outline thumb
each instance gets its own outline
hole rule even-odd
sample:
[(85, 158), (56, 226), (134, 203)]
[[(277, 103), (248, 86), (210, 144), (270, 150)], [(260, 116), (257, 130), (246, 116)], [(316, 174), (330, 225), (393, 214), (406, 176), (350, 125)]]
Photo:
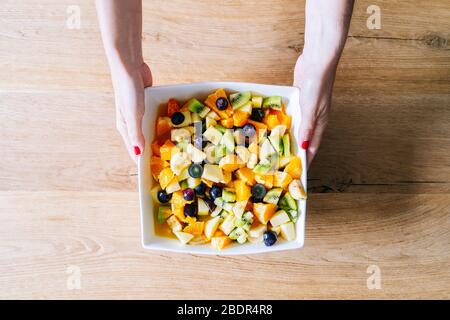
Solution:
[(136, 114), (136, 116), (135, 117), (131, 117), (127, 119), (127, 124), (128, 134), (131, 146), (134, 150), (132, 150), (136, 156), (138, 156), (142, 154), (144, 150), (145, 142), (145, 140), (142, 131), (142, 114)]
[(315, 127), (315, 117), (311, 114), (313, 113), (307, 112), (309, 113), (303, 113), (304, 115), (301, 120), (300, 124), (299, 133), (299, 143), (301, 148), (305, 150), (308, 150), (314, 131)]

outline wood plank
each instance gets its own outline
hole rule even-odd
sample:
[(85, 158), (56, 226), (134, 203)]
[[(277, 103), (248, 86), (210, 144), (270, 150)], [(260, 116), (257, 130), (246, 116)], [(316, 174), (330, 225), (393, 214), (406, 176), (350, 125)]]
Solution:
[[(146, 2), (144, 9), (144, 37), (143, 41), (145, 57), (152, 65), (156, 84), (161, 84), (215, 80), (246, 81), (266, 83), (291, 84), (293, 67), (299, 51), (303, 45), (303, 28), (304, 22), (303, 1), (283, 1), (283, 5), (268, 1), (224, 2), (196, 1), (194, 5), (180, 1), (158, 3)], [(372, 3), (368, 1), (357, 1), (348, 44), (344, 54), (336, 86), (337, 92), (356, 91), (363, 92), (385, 90), (400, 92), (448, 92), (450, 75), (448, 42), (450, 29), (449, 16), (445, 1), (435, 0), (410, 3), (399, 1), (378, 1), (382, 11), (382, 30), (368, 30), (366, 26), (366, 8)], [(7, 1), (0, 9), (3, 30), (0, 36), (0, 47), (9, 48), (0, 52), (0, 62), (4, 76), (0, 80), (0, 90), (40, 90), (44, 87), (53, 90), (67, 90), (110, 91), (111, 86), (99, 35), (93, 3), (89, 1), (54, 1), (46, 0), (45, 10), (35, 10), (26, 2), (18, 4), (14, 1)], [(67, 5), (79, 4), (82, 12), (82, 29), (70, 30), (65, 27)], [(209, 35), (203, 35), (206, 27)], [(433, 15), (433, 25), (429, 22)]]
[[(450, 195), (402, 195), (394, 194), (372, 195), (331, 194), (311, 196), (307, 218), (307, 239), (305, 249), (269, 254), (230, 257), (199, 256), (147, 251), (140, 248), (137, 194), (132, 192), (0, 192), (0, 210), (2, 222), (0, 226), (0, 298), (129, 298), (184, 299), (189, 291), (189, 298), (253, 298), (257, 299), (278, 298), (417, 298), (450, 297), (450, 276), (447, 270), (449, 264), (450, 226), (448, 219), (450, 210)], [(368, 265), (377, 265), (381, 268), (382, 290), (368, 290), (366, 284)], [(66, 268), (73, 265), (81, 268), (81, 290), (68, 290)], [(198, 285), (206, 282), (212, 285)]]

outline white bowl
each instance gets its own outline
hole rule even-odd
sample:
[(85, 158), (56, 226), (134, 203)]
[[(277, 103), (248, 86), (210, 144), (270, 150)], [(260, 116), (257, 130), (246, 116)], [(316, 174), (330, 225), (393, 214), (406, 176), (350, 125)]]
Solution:
[(144, 248), (196, 254), (230, 255), (260, 253), (301, 248), (304, 242), (305, 217), (306, 213), (306, 200), (298, 201), (299, 213), (299, 218), (296, 224), (296, 240), (290, 242), (280, 239), (271, 247), (267, 247), (262, 243), (233, 244), (220, 251), (213, 249), (210, 244), (196, 245), (184, 245), (174, 238), (161, 237), (155, 234), (154, 225), (154, 211), (157, 207), (152, 198), (150, 192), (155, 183), (150, 172), (151, 143), (154, 139), (158, 107), (167, 102), (169, 98), (174, 98), (180, 101), (185, 101), (193, 97), (204, 98), (218, 88), (224, 88), (227, 92), (244, 91), (251, 91), (265, 96), (280, 95), (286, 106), (286, 112), (292, 116), (292, 126), (293, 152), (301, 156), (303, 171), (301, 181), (306, 190), (307, 185), (306, 154), (304, 150), (298, 147), (299, 143), (296, 138), (300, 121), (299, 89), (295, 87), (233, 82), (207, 82), (201, 83), (174, 85), (145, 88), (145, 112), (142, 125), (146, 143), (144, 152), (140, 157), (138, 166), (139, 176), (139, 189), (140, 199), (142, 244)]

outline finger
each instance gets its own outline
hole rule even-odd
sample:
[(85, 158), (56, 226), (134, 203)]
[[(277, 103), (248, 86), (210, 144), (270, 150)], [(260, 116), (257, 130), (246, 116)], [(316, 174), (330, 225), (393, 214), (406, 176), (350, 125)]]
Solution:
[(314, 131), (315, 123), (315, 117), (309, 112), (305, 112), (303, 117), (302, 118), (300, 123), (299, 134), (299, 143), (302, 149), (307, 150)]
[(319, 117), (315, 126), (315, 128), (309, 144), (309, 147), (307, 149), (307, 156), (308, 168), (316, 155), (320, 146), (324, 132), (328, 122), (328, 119), (325, 117)]
[(117, 123), (116, 125), (117, 129), (121, 135), (124, 142), (126, 148), (132, 160), (137, 164), (137, 156), (136, 156), (132, 145), (129, 139), (128, 134), (128, 133), (125, 122), (124, 123), (123, 119), (118, 118)]
[(141, 67), (141, 74), (143, 81), (144, 88), (149, 87), (151, 87), (153, 83), (152, 79), (152, 75), (151, 71), (149, 67), (146, 63), (143, 63)]

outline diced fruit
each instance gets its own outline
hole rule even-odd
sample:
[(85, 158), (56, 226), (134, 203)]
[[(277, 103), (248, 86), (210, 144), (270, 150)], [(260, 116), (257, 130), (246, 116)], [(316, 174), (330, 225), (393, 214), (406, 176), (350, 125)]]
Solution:
[(234, 183), (234, 185), (236, 193), (236, 201), (244, 201), (248, 200), (251, 196), (251, 189), (249, 185), (248, 186), (244, 180), (235, 180)]
[(167, 109), (167, 114), (170, 118), (175, 112), (179, 112), (180, 111), (180, 107), (178, 103), (175, 99), (172, 98), (168, 100)]
[(170, 229), (174, 232), (179, 231), (181, 231), (183, 227), (182, 226), (182, 225), (178, 219), (174, 214), (167, 219), (167, 224), (168, 224)]
[(225, 184), (231, 184), (233, 183), (232, 178), (232, 172), (230, 171), (223, 170), (223, 180), (221, 182)]
[(232, 210), (235, 216), (239, 218), (242, 216), (245, 210), (247, 204), (247, 200), (243, 200), (245, 201), (239, 201), (235, 203)]
[(267, 230), (267, 226), (263, 224), (261, 224), (254, 227), (253, 227), (249, 230), (248, 235), (251, 237), (256, 238), (262, 236), (265, 231)]
[(210, 240), (214, 234), (220, 224), (221, 218), (218, 216), (206, 221), (204, 229), (205, 236), (206, 236), (208, 240)]
[(245, 166), (245, 164), (237, 158), (237, 156), (233, 154), (228, 154), (219, 161), (219, 167), (224, 170), (227, 171), (234, 171), (244, 166)]
[(226, 202), (235, 202), (236, 200), (236, 196), (235, 192), (229, 189), (224, 189), (222, 193), (222, 199)]
[(228, 118), (226, 119), (222, 119), (220, 122), (223, 127), (231, 129), (232, 127), (233, 129), (234, 122), (233, 118)]
[(181, 189), (180, 185), (176, 177), (174, 177), (170, 183), (169, 183), (165, 189), (165, 190), (168, 194), (172, 194), (172, 193)]
[(189, 189), (190, 188), (194, 188), (198, 186), (202, 181), (201, 178), (196, 178), (188, 177), (187, 181)]
[(277, 205), (283, 190), (282, 188), (273, 188), (269, 190), (263, 200), (263, 201), (267, 203), (271, 203)]
[(210, 117), (206, 117), (205, 124), (207, 129), (208, 128), (215, 126), (217, 123), (215, 119), (214, 121), (214, 119)]
[(290, 193), (291, 192), (286, 192), (285, 194), (279, 202), (278, 206), (283, 209), (288, 210), (297, 210), (297, 204), (296, 200), (294, 200)]
[[(190, 233), (194, 235), (202, 235), (203, 233), (205, 221), (197, 221), (192, 223), (191, 223), (182, 230), (185, 232)], [(189, 216), (188, 218), (190, 218)]]
[(240, 244), (242, 244), (246, 242), (247, 241), (248, 235), (247, 234), (243, 234), (237, 238), (236, 241)]
[(230, 117), (231, 113), (231, 107), (229, 102), (226, 109), (224, 110), (219, 110), (217, 107), (216, 103), (218, 99), (222, 98), (227, 99), (226, 93), (223, 89), (219, 89), (214, 92), (214, 93), (209, 95), (205, 101), (205, 104), (213, 110), (220, 118), (225, 119)]
[(162, 189), (164, 189), (167, 187), (174, 177), (174, 175), (173, 171), (169, 168), (164, 168), (160, 173), (158, 177), (158, 180)]
[(218, 250), (222, 250), (223, 249), (231, 243), (232, 241), (229, 237), (225, 236), (220, 236), (216, 237), (212, 237), (211, 240), (211, 245), (214, 249)]
[(281, 96), (271, 96), (263, 99), (262, 107), (265, 108), (270, 108), (274, 109), (281, 110), (282, 106)]
[(232, 130), (226, 130), (223, 135), (221, 140), (221, 144), (223, 144), (228, 152), (231, 153), (233, 152), (235, 148), (235, 144), (234, 137)]
[(215, 145), (219, 144), (222, 139), (222, 133), (214, 127), (209, 127), (203, 134), (204, 137), (209, 141)]
[(206, 155), (206, 159), (208, 163), (213, 164), (217, 163), (216, 150), (216, 146), (212, 144), (208, 144), (204, 149), (204, 151)]
[(252, 111), (252, 102), (250, 101), (248, 102), (237, 110), (234, 112), (238, 111), (245, 112), (247, 114), (247, 118), (249, 117)]
[(202, 178), (218, 183), (222, 181), (223, 180), (223, 176), (222, 169), (218, 167), (220, 166), (209, 164), (205, 164), (202, 176)]
[(284, 171), (290, 174), (293, 179), (300, 179), (301, 176), (302, 166), (300, 157), (294, 157), (285, 168)]
[(246, 231), (242, 228), (239, 227), (234, 229), (233, 230), (229, 235), (229, 238), (233, 240), (237, 240), (238, 238), (242, 236), (246, 236), (247, 235)]
[[(271, 170), (271, 164), (267, 159), (263, 159), (259, 164), (257, 164), (253, 170), (255, 174), (259, 175), (263, 175), (268, 174)], [(263, 161), (264, 160), (266, 161)], [(255, 176), (256, 178), (256, 175)]]
[(207, 117), (212, 118), (214, 120), (218, 121), (220, 118), (220, 116), (214, 111), (210, 111), (207, 115)]
[(300, 180), (295, 179), (290, 183), (288, 188), (291, 195), (293, 199), (298, 200), (303, 199), (307, 199), (307, 196), (302, 184), (301, 184)]
[(244, 165), (249, 161), (250, 157), (250, 153), (248, 149), (243, 146), (236, 146), (235, 151), (239, 159), (237, 160), (240, 162), (244, 164)]
[(247, 123), (249, 123), (255, 126), (255, 128), (259, 130), (263, 129), (267, 129), (267, 125), (263, 123), (249, 119), (248, 121), (247, 119)]
[(172, 127), (171, 121), (169, 117), (159, 117), (157, 121), (156, 130), (157, 136), (161, 136), (170, 131)]
[(282, 139), (283, 147), (283, 156), (286, 157), (290, 157), (291, 153), (290, 148), (290, 138), (289, 134), (285, 134)]
[(256, 182), (263, 184), (267, 189), (271, 189), (273, 186), (273, 179), (274, 181), (273, 175), (255, 174), (255, 178)]
[(271, 203), (266, 204), (262, 203), (254, 203), (253, 214), (258, 218), (259, 222), (266, 225), (275, 212), (277, 206)]
[(191, 162), (189, 159), (189, 154), (186, 152), (178, 152), (172, 155), (170, 162), (170, 167), (174, 174), (176, 175), (180, 175), (183, 169), (184, 169), (189, 166)]
[(280, 235), (281, 231), (281, 227), (279, 226), (273, 227), (275, 226), (269, 225), (268, 229), (271, 231), (275, 232), (278, 235)]
[(190, 240), (191, 241), (194, 236), (193, 234), (185, 232), (177, 231), (172, 232), (177, 236), (177, 237), (183, 244), (187, 244)]
[(172, 215), (172, 211), (170, 206), (160, 206), (158, 209), (158, 213), (157, 217), (158, 223), (163, 224), (166, 220), (168, 218)]
[(255, 176), (254, 172), (251, 169), (244, 167), (237, 170), (236, 173), (239, 179), (243, 181), (249, 185), (253, 185), (255, 182)]
[(197, 114), (202, 118), (205, 118), (207, 116), (211, 109), (205, 106), (204, 106), (203, 110)]
[(231, 94), (230, 97), (231, 104), (234, 110), (239, 108), (245, 105), (251, 98), (252, 97), (251, 92), (247, 91), (246, 92), (242, 92)]
[(267, 159), (273, 155), (274, 155), (277, 153), (276, 151), (270, 142), (269, 139), (265, 139), (261, 144), (259, 151), (259, 158), (262, 159)]
[(190, 142), (191, 140), (191, 134), (189, 130), (185, 128), (178, 128), (176, 129), (172, 129), (171, 132), (171, 140), (177, 142), (186, 141)]
[(264, 244), (267, 246), (271, 246), (276, 243), (276, 242), (278, 239), (277, 234), (271, 231), (265, 231), (263, 235)]
[(255, 153), (251, 153), (249, 157), (249, 159), (247, 163), (247, 167), (250, 169), (254, 169), (256, 166), (258, 159), (256, 154)]
[(287, 212), (287, 213), (289, 217), (292, 222), (297, 222), (299, 215), (299, 211), (297, 210), (290, 210), (288, 211)]
[(290, 221), (290, 218), (286, 212), (287, 211), (282, 210), (279, 210), (274, 214), (270, 220), (271, 225), (275, 227)]
[(161, 159), (164, 160), (169, 161), (171, 158), (172, 154), (172, 150), (177, 147), (169, 140), (166, 140), (165, 142), (160, 148)]
[(284, 224), (283, 224), (280, 226), (281, 230), (281, 234), (285, 240), (286, 239), (287, 241), (291, 241), (295, 240), (296, 236), (295, 225), (293, 222), (288, 222)]
[(199, 113), (203, 111), (204, 106), (201, 102), (194, 98), (192, 98), (187, 102), (188, 108), (191, 112), (195, 113)]
[(249, 117), (249, 114), (245, 112), (240, 110), (236, 110), (233, 115), (233, 125), (236, 127), (240, 127), (244, 125)]
[(273, 182), (274, 187), (280, 187), (284, 189), (286, 189), (293, 179), (292, 178), (289, 173), (280, 171), (276, 171), (274, 175), (274, 184)]
[(153, 156), (152, 155), (150, 162), (151, 174), (152, 172), (152, 174), (156, 181), (157, 180), (160, 173), (163, 169), (168, 167), (171, 165), (166, 161), (164, 161), (160, 158)]
[(209, 215), (209, 208), (205, 201), (203, 199), (199, 198), (197, 200), (198, 209), (197, 210), (199, 216)]
[[(262, 104), (263, 98), (262, 96), (253, 96), (251, 100), (254, 108), (261, 108)], [(257, 120), (260, 121), (262, 120)]]
[(226, 217), (220, 226), (220, 230), (224, 232), (227, 235), (229, 235), (234, 228), (234, 222), (236, 218), (235, 219), (234, 215), (230, 215)]
[(177, 207), (181, 207), (182, 208), (187, 203), (183, 198), (182, 191), (181, 190), (174, 192), (172, 195), (171, 203), (175, 206)]
[(275, 126), (279, 125), (280, 123), (277, 116), (269, 113), (270, 114), (266, 114), (263, 120), (263, 122), (266, 126), (268, 130), (272, 130)]
[(287, 157), (280, 157), (278, 160), (278, 166), (279, 168), (283, 168), (285, 167), (292, 161), (293, 157), (291, 156)]

